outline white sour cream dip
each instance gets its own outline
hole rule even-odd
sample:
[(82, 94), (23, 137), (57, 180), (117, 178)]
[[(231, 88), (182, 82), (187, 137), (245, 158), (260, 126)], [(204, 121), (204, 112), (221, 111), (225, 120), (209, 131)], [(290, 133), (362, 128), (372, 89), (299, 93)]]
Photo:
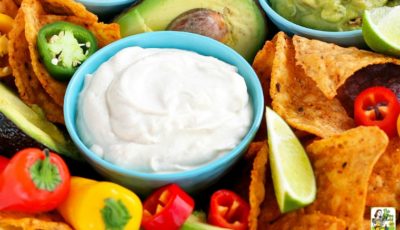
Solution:
[(146, 49), (138, 47), (130, 47), (122, 50), (106, 62), (101, 65), (93, 75), (87, 75), (78, 103), (77, 120), (78, 133), (87, 147), (106, 160), (123, 168), (155, 173), (165, 173), (192, 169), (208, 163), (227, 153), (237, 145), (249, 130), (252, 120), (252, 109), (244, 79), (238, 74), (236, 68), (215, 58), (203, 56), (193, 52), (174, 49)]

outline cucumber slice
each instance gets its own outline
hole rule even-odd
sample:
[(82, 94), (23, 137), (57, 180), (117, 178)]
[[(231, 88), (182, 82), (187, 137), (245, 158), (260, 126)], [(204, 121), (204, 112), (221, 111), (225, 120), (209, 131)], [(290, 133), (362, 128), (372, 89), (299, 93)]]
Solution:
[(204, 212), (200, 211), (195, 211), (192, 215), (188, 217), (188, 218), (185, 222), (180, 229), (181, 230), (229, 230), (229, 229), (211, 225), (206, 223), (206, 215)]
[(76, 159), (82, 159), (79, 151), (68, 136), (67, 136), (55, 125), (46, 119), (38, 106), (30, 107), (23, 102), (10, 90), (4, 84), (0, 83), (0, 149), (1, 153), (12, 154), (24, 148), (31, 147), (48, 148), (60, 154)]

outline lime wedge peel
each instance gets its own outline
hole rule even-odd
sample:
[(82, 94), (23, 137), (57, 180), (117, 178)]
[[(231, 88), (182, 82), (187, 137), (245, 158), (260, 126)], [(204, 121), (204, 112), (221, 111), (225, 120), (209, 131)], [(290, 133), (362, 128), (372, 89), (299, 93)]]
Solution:
[(316, 182), (311, 164), (305, 151), (301, 143), (287, 124), (281, 117), (268, 107), (266, 107), (266, 114), (270, 162), (273, 182), (276, 197), (281, 212), (283, 213), (291, 211), (308, 205), (314, 201), (316, 197)]
[(386, 7), (381, 7), (372, 9), (365, 12), (363, 16), (363, 22), (362, 31), (364, 39), (368, 46), (373, 50), (381, 53), (395, 56), (400, 57), (400, 6), (392, 7), (388, 7), (384, 6)]

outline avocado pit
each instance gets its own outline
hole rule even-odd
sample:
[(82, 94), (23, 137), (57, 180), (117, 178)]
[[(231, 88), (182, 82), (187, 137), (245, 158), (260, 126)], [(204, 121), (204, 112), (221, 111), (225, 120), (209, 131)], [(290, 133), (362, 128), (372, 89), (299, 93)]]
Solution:
[(209, 9), (198, 8), (187, 11), (183, 13), (177, 17), (168, 25), (167, 29), (169, 30), (190, 32), (210, 37), (221, 42), (227, 42), (230, 36), (229, 27), (224, 18), (223, 14)]

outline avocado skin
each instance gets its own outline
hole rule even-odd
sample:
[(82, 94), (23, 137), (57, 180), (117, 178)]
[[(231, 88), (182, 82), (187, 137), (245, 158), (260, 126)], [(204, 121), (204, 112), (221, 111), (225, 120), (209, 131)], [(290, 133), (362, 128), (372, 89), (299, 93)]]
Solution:
[[(23, 149), (31, 147), (36, 148), (43, 149), (48, 148), (25, 133), (21, 130), (9, 119), (0, 111), (0, 155), (6, 156), (10, 158), (17, 152)], [(68, 166), (71, 175), (79, 176), (87, 178), (91, 178), (97, 180), (102, 180), (102, 178), (96, 171), (92, 170), (89, 164), (83, 161), (78, 161), (69, 157), (64, 157), (62, 154), (61, 156), (64, 160)]]
[(42, 149), (46, 148), (46, 147), (29, 136), (22, 131), (9, 119), (0, 111), (0, 153), (10, 157), (17, 152), (25, 148), (34, 147)]

